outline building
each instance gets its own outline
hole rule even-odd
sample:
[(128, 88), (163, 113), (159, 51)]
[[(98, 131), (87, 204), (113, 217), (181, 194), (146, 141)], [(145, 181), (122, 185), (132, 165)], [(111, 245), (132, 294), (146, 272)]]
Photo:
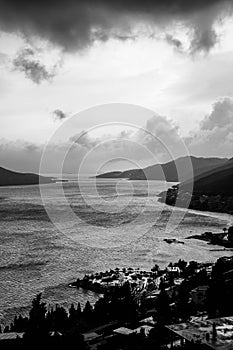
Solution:
[(170, 333), (172, 337), (171, 346), (174, 341), (180, 340), (180, 348), (185, 348), (186, 345), (191, 344), (197, 349), (233, 350), (233, 316), (231, 317), (225, 317), (213, 319), (201, 319), (201, 318), (185, 323), (170, 325), (166, 326)]

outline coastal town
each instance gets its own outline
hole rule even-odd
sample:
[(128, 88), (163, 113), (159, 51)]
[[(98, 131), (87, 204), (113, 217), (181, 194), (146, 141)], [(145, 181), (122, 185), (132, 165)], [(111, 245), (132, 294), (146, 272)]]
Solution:
[[(214, 263), (202, 263), (194, 261), (187, 262), (181, 259), (174, 263), (170, 263), (162, 269), (156, 263), (149, 272), (138, 268), (117, 268), (106, 271), (87, 275), (69, 284), (70, 288), (81, 288), (99, 293), (99, 300), (93, 305), (88, 301), (83, 309), (79, 303), (76, 305), (72, 304), (68, 310), (59, 304), (53, 309), (42, 301), (42, 294), (35, 297), (28, 317), (16, 316), (11, 324), (5, 326), (0, 335), (0, 344), (2, 349), (8, 349), (9, 345), (25, 348), (30, 343), (44, 339), (53, 346), (60, 344), (71, 344), (75, 339), (78, 349), (104, 350), (111, 349), (117, 350), (124, 349), (213, 349), (224, 350), (233, 348), (233, 257), (221, 257)], [(231, 236), (232, 226), (227, 232)]]
[(64, 349), (69, 350), (233, 350), (233, 0), (0, 0), (0, 299), (0, 350)]

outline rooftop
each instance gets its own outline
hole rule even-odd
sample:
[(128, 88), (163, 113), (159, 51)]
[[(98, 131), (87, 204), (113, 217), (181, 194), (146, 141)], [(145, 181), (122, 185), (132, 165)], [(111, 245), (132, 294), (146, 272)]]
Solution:
[[(207, 345), (210, 349), (219, 350), (233, 350), (233, 316), (229, 317), (225, 317), (213, 319), (198, 319), (191, 322), (177, 324), (171, 325), (166, 326), (169, 330), (177, 335), (182, 338), (191, 342)], [(217, 337), (214, 341), (212, 335), (213, 331), (213, 326), (214, 322), (216, 325)]]
[(129, 335), (134, 333), (135, 331), (131, 329), (125, 327), (121, 327), (116, 329), (113, 331), (113, 332), (120, 335)]
[(99, 337), (100, 335), (95, 332), (90, 332), (88, 333), (89, 332), (83, 334), (85, 342), (86, 341), (90, 341)]

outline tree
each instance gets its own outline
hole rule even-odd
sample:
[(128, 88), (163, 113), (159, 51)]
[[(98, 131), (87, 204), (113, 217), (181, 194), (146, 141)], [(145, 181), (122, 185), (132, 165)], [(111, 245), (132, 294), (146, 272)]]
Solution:
[(77, 321), (77, 310), (75, 308), (73, 303), (72, 303), (69, 309), (69, 320), (71, 325), (74, 325)]
[(6, 327), (5, 325), (4, 332), (5, 333), (11, 332), (10, 331), (10, 329), (8, 325)]
[(195, 261), (190, 261), (186, 268), (185, 269), (184, 273), (185, 277), (193, 276), (195, 273), (198, 267), (198, 263)]
[(181, 271), (184, 271), (187, 265), (187, 262), (181, 259), (180, 258), (177, 264), (177, 265)]
[(81, 318), (82, 312), (81, 306), (80, 302), (78, 302), (77, 311), (77, 317), (80, 318)]
[(91, 305), (89, 301), (87, 301), (83, 310), (83, 317), (84, 317), (86, 321), (90, 321), (92, 317), (93, 311), (92, 305)]
[(28, 330), (27, 328), (26, 336), (35, 337), (42, 337), (48, 335), (48, 331), (46, 325), (45, 317), (46, 313), (46, 305), (45, 303), (41, 301), (42, 294), (40, 293), (33, 299), (32, 303), (32, 307), (29, 313)]
[(159, 270), (159, 265), (155, 264), (153, 268), (150, 270), (153, 272), (158, 272)]
[(62, 333), (67, 329), (68, 325), (68, 316), (66, 311), (63, 306), (56, 305), (56, 307), (54, 311), (53, 312), (54, 316), (53, 314), (55, 326), (54, 330), (57, 331), (62, 332)]
[(162, 325), (171, 323), (172, 319), (171, 315), (170, 300), (170, 299), (167, 293), (164, 288), (162, 288), (158, 297), (157, 302), (157, 320), (159, 324), (163, 324)]
[(177, 312), (176, 312), (178, 317), (185, 321), (189, 318), (189, 306), (190, 288), (190, 283), (184, 280), (180, 286), (179, 293), (176, 302), (176, 306)]

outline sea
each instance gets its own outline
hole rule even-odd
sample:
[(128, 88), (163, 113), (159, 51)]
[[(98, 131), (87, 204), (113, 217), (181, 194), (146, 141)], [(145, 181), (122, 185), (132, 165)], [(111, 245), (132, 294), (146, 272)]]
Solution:
[[(84, 305), (88, 300), (94, 303), (100, 296), (92, 292), (69, 287), (69, 283), (88, 274), (113, 268), (131, 267), (149, 270), (156, 264), (164, 266), (179, 259), (213, 262), (220, 256), (231, 256), (233, 252), (225, 250), (221, 247), (209, 245), (205, 242), (193, 239), (186, 240), (188, 235), (200, 234), (206, 231), (219, 232), (233, 222), (232, 216), (226, 214), (203, 212), (178, 208), (169, 207), (158, 200), (158, 194), (173, 184), (160, 181), (135, 181), (85, 178), (78, 180), (72, 179), (68, 181), (42, 185), (42, 190), (38, 185), (5, 187), (0, 187), (0, 323), (7, 324), (17, 314), (27, 315), (33, 298), (41, 292), (44, 300), (51, 307), (58, 304), (68, 308), (71, 303)], [(167, 238), (176, 238), (178, 243), (169, 244), (163, 240)]]

